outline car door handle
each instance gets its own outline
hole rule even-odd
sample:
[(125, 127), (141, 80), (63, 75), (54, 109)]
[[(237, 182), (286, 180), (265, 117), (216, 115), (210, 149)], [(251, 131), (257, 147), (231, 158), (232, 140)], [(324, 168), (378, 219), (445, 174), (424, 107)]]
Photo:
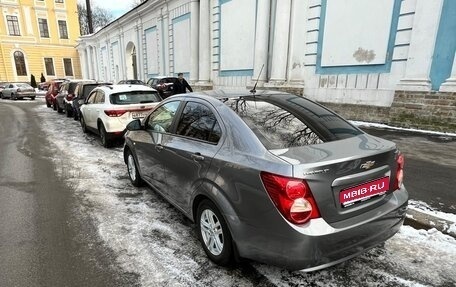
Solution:
[(160, 144), (156, 145), (155, 144), (155, 148), (157, 151), (161, 151), (165, 148)]
[(195, 153), (191, 155), (191, 158), (196, 161), (204, 161), (204, 156), (203, 156), (199, 153)]

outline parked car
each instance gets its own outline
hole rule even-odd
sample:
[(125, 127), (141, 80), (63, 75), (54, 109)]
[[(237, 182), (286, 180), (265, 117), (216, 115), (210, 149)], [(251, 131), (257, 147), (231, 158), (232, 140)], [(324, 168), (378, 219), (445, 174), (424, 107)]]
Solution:
[(28, 84), (24, 83), (10, 83), (5, 86), (5, 87), (1, 92), (1, 98), (9, 98), (13, 100), (22, 99), (26, 97), (26, 98), (30, 98), (31, 100), (35, 100), (36, 94), (34, 88)]
[(147, 84), (143, 82), (143, 81), (135, 79), (130, 79), (132, 80), (122, 80), (117, 83), (120, 84), (127, 84), (140, 85), (144, 85)]
[(85, 102), (87, 97), (91, 91), (95, 88), (99, 86), (106, 85), (112, 85), (112, 83), (106, 82), (80, 82), (76, 87), (74, 93), (75, 97), (73, 98), (72, 105), (73, 113), (73, 117), (75, 120), (79, 120), (80, 116), (80, 106), (79, 102)]
[(65, 112), (68, 118), (69, 117), (73, 116), (72, 102), (75, 95), (75, 89), (79, 83), (95, 83), (95, 81), (91, 80), (68, 80), (70, 81), (63, 82), (60, 87), (59, 92), (55, 99), (56, 99), (56, 103), (57, 111), (58, 113), (62, 113)]
[(175, 83), (178, 79), (175, 77), (167, 77), (157, 76), (159, 77), (154, 77), (150, 78), (147, 82), (148, 83), (146, 84), (155, 89), (159, 92), (161, 97), (164, 99), (174, 94), (174, 85)]
[(67, 80), (51, 80), (49, 84), (48, 91), (46, 92), (45, 99), (46, 105), (47, 107), (51, 107), (52, 106), (54, 110), (57, 110), (56, 100), (55, 99), (58, 94), (60, 87), (61, 84)]
[(2, 93), (3, 89), (7, 88), (5, 87), (10, 83), (4, 82), (0, 82), (0, 98), (2, 98)]
[(162, 100), (157, 91), (149, 87), (140, 85), (113, 85), (111, 86), (100, 86), (92, 90), (85, 102), (81, 107), (81, 116), (80, 120), (82, 128), (84, 132), (91, 131), (100, 135), (102, 145), (105, 147), (110, 147), (114, 139), (123, 137), (127, 125), (131, 120), (145, 117), (150, 110), (154, 107)]
[(50, 83), (51, 82), (42, 82), (40, 83), (39, 83), (37, 88), (39, 89), (37, 90), (43, 91), (47, 91), (49, 87)]
[(235, 257), (247, 258), (291, 269), (318, 270), (341, 262), (384, 242), (396, 233), (404, 222), (408, 198), (408, 194), (402, 183), (404, 159), (394, 143), (366, 134), (326, 108), (303, 97), (279, 92), (259, 92), (255, 95), (241, 93), (209, 91), (204, 93), (177, 95), (162, 102), (143, 120), (134, 120), (127, 127), (124, 149), (124, 158), (132, 184), (138, 186), (145, 182), (196, 223), (197, 234), (208, 257), (217, 264), (229, 265)]

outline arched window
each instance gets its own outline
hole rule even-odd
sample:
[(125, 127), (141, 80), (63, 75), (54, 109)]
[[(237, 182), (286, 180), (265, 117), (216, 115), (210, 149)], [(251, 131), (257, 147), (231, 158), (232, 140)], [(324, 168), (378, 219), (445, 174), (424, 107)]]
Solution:
[(20, 76), (27, 76), (27, 72), (25, 62), (24, 55), (22, 52), (18, 51), (14, 52), (14, 58), (16, 69), (17, 75)]

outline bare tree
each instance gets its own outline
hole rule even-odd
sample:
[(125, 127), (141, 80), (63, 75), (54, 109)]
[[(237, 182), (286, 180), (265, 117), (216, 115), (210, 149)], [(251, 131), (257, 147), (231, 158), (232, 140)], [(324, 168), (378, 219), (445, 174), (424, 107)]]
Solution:
[(134, 0), (131, 5), (131, 8), (134, 8), (142, 3), (148, 1), (146, 0)]
[[(92, 10), (93, 25), (94, 31), (97, 31), (110, 23), (114, 18), (112, 14), (108, 10), (95, 6)], [(87, 11), (85, 5), (78, 3), (77, 5), (78, 13), (78, 17), (80, 28), (81, 35), (85, 35), (89, 34), (89, 29), (87, 17)]]

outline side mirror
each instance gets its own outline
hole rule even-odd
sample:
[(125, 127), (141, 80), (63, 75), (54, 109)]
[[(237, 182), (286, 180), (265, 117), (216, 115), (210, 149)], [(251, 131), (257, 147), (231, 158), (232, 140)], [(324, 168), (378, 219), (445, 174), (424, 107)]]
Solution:
[(129, 131), (137, 131), (142, 129), (142, 127), (140, 119), (136, 119), (132, 120), (128, 125), (127, 123), (126, 129)]

